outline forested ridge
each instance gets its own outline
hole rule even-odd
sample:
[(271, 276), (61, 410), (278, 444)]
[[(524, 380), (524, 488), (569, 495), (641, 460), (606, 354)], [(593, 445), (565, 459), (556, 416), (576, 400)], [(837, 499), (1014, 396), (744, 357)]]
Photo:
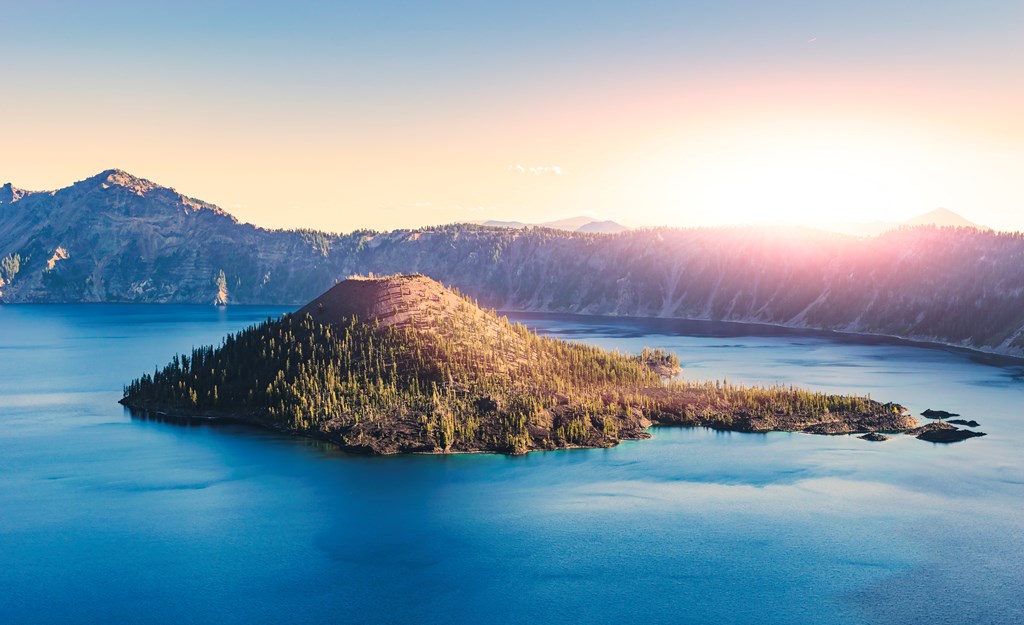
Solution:
[[(206, 346), (173, 358), (168, 365), (129, 383), (122, 402), (135, 409), (180, 416), (199, 415), (229, 417), (330, 440), (348, 449), (372, 453), (478, 451), (520, 453), (535, 449), (613, 445), (621, 440), (646, 437), (645, 428), (656, 422), (748, 430), (788, 429), (825, 433), (907, 429), (916, 423), (893, 404), (882, 404), (865, 397), (828, 395), (787, 387), (751, 388), (719, 382), (664, 381), (657, 371), (677, 372), (679, 358), (662, 350), (646, 350), (637, 356), (604, 351), (596, 347), (539, 336), (420, 275), (367, 280), (348, 280), (302, 311), (270, 320), (227, 337), (219, 347)], [(336, 305), (352, 296), (376, 299), (362, 308), (378, 309), (394, 302), (392, 314), (369, 318), (335, 315)], [(399, 309), (403, 303), (413, 312), (403, 317)]]

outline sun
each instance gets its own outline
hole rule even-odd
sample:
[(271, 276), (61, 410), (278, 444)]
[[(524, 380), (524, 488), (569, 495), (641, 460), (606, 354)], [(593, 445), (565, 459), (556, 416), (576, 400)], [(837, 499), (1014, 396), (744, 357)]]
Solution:
[(884, 144), (874, 144), (861, 139), (839, 136), (778, 137), (770, 141), (743, 144), (707, 162), (700, 191), (700, 202), (705, 208), (741, 222), (804, 223), (839, 220), (846, 221), (884, 220), (914, 204), (914, 186), (909, 181), (909, 171), (914, 165), (898, 157)]
[(840, 222), (894, 221), (941, 206), (944, 166), (933, 146), (917, 138), (869, 131), (855, 125), (830, 124), (781, 124), (776, 128), (740, 128), (681, 139), (680, 144), (650, 152), (630, 183), (650, 210), (652, 222), (676, 225), (705, 225), (739, 223), (814, 224)]

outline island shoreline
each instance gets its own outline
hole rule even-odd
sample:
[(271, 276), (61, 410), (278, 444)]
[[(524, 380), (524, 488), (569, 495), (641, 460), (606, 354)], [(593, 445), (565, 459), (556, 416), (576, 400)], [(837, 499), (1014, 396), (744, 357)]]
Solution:
[(711, 431), (755, 435), (765, 435), (773, 433), (784, 433), (831, 437), (848, 436), (857, 437), (866, 433), (876, 433), (890, 435), (905, 434), (910, 430), (871, 430), (834, 433), (821, 433), (802, 430), (755, 430), (736, 428), (717, 427), (707, 424), (685, 424), (655, 420), (643, 430), (644, 436), (620, 438), (615, 444), (604, 446), (566, 444), (549, 448), (542, 447), (532, 448), (522, 452), (511, 452), (492, 449), (457, 450), (446, 451), (441, 449), (428, 450), (411, 450), (383, 453), (373, 451), (363, 447), (347, 445), (332, 437), (317, 431), (298, 431), (263, 423), (237, 415), (205, 413), (180, 413), (134, 406), (124, 400), (118, 400), (132, 419), (170, 423), (176, 425), (204, 424), (209, 425), (237, 425), (330, 444), (338, 451), (355, 456), (374, 457), (411, 455), (444, 456), (489, 454), (501, 456), (524, 456), (537, 452), (581, 449), (612, 449), (627, 441), (642, 441), (654, 438), (650, 430), (654, 428), (691, 429), (701, 428)]

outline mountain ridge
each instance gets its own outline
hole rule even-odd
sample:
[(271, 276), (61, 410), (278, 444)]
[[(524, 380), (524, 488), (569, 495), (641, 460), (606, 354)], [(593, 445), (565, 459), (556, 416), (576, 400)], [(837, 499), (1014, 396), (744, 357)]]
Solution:
[(479, 223), (484, 226), (502, 228), (521, 229), (529, 227), (549, 228), (569, 232), (613, 234), (630, 230), (629, 228), (611, 220), (601, 220), (585, 216), (578, 216), (557, 220), (535, 223), (515, 221), (490, 220)]
[(302, 304), (346, 275), (363, 274), (423, 273), (452, 285), (495, 309), (604, 315), (724, 320), (888, 335), (1013, 355), (1024, 353), (1024, 236), (965, 228), (915, 227), (864, 238), (791, 227), (660, 228), (633, 230), (611, 236), (540, 229), (516, 230), (463, 224), (384, 232), (365, 230), (340, 235), (307, 230), (268, 230), (240, 222), (220, 209), (167, 188), (130, 181), (117, 185), (118, 170), (106, 170), (95, 183), (48, 192), (35, 192), (0, 207), (0, 302), (158, 302), (256, 304)]
[(947, 208), (941, 207), (931, 211), (918, 215), (907, 220), (901, 223), (911, 226), (928, 225), (933, 225), (941, 227), (961, 227), (981, 229), (990, 229), (985, 226), (978, 224), (967, 219), (961, 215)]
[(892, 230), (909, 227), (925, 226), (971, 228), (985, 231), (994, 229), (976, 223), (949, 209), (941, 207), (898, 222), (877, 221), (869, 222), (833, 222), (814, 225), (818, 228), (827, 231), (857, 236), (877, 236)]

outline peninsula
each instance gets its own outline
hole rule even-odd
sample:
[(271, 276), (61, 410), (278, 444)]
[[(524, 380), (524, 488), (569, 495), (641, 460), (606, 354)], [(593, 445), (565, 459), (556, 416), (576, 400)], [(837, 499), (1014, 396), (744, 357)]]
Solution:
[(227, 336), (220, 347), (201, 347), (126, 385), (121, 403), (133, 410), (175, 419), (200, 417), (235, 420), (330, 441), (347, 450), (372, 454), (480, 452), (520, 453), (545, 449), (612, 446), (623, 440), (648, 438), (647, 428), (656, 423), (752, 432), (785, 431), (831, 434), (906, 431), (920, 425), (902, 406), (861, 397), (817, 393), (790, 387), (748, 387), (728, 383), (678, 380), (679, 359), (661, 349), (630, 355), (537, 335), (423, 275), (394, 276), (345, 279), (298, 311)]

